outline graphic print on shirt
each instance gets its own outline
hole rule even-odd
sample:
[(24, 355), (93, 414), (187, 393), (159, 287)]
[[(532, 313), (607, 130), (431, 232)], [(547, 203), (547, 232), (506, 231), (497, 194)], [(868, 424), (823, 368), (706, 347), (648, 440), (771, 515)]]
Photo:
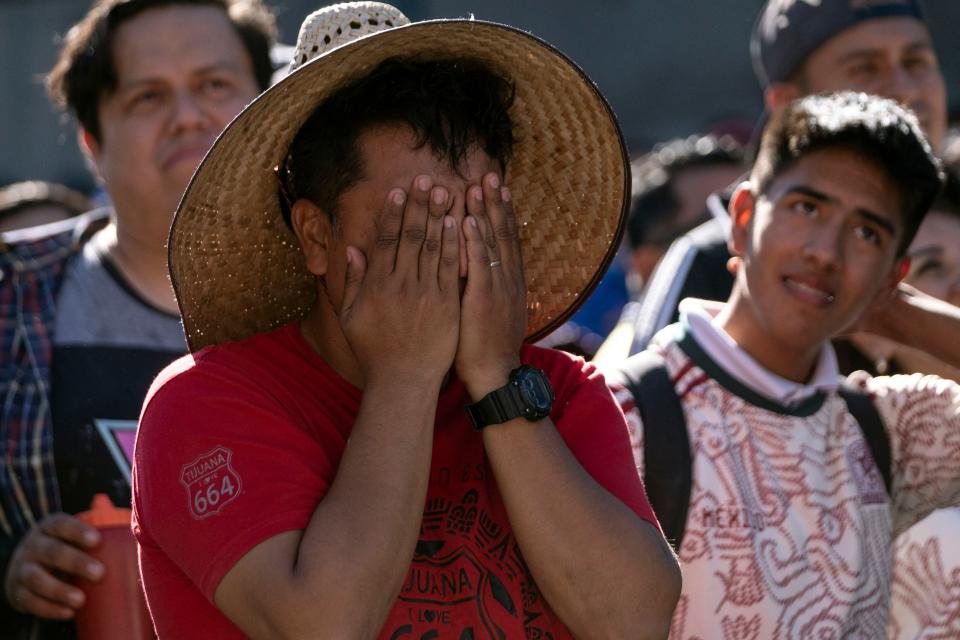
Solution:
[[(521, 622), (529, 638), (554, 638), (552, 634), (537, 628), (537, 621), (543, 614), (540, 610), (540, 595), (527, 572), (518, 546), (512, 534), (489, 513), (477, 489), (469, 488), (460, 498), (436, 497), (429, 499), (425, 507), (420, 536), (408, 575), (400, 591), (398, 602), (406, 606), (408, 620), (393, 629), (385, 629), (381, 637), (396, 640), (407, 638), (414, 640), (453, 637), (459, 640), (504, 639)], [(480, 626), (462, 628), (458, 620), (480, 620)], [(511, 594), (508, 583), (520, 585), (520, 594)], [(477, 473), (484, 474), (483, 465), (477, 465)]]
[(93, 423), (117, 467), (124, 476), (129, 484), (131, 480), (131, 472), (137, 424), (137, 420), (118, 420), (94, 419)]
[(189, 511), (193, 518), (200, 520), (218, 513), (228, 503), (236, 498), (241, 492), (241, 478), (231, 465), (232, 450), (217, 445), (213, 450), (199, 456), (194, 460), (182, 467), (179, 478), (186, 491)]

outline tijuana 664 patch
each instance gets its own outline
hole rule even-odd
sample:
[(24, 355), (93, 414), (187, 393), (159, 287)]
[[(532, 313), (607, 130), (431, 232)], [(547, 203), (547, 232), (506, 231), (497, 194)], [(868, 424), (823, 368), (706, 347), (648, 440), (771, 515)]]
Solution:
[(191, 462), (183, 466), (180, 473), (180, 482), (186, 488), (188, 506), (192, 516), (199, 520), (218, 513), (225, 505), (237, 497), (241, 490), (241, 479), (231, 465), (232, 451), (222, 446), (217, 446), (211, 451), (201, 455)]

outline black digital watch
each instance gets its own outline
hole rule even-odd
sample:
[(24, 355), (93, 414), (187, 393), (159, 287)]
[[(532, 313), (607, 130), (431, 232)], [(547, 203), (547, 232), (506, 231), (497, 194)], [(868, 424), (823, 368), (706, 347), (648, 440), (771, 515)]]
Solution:
[(466, 411), (475, 430), (480, 430), (489, 425), (504, 423), (521, 416), (532, 422), (549, 416), (555, 398), (549, 379), (543, 371), (528, 365), (524, 365), (510, 372), (508, 384), (491, 392), (475, 403), (466, 406)]

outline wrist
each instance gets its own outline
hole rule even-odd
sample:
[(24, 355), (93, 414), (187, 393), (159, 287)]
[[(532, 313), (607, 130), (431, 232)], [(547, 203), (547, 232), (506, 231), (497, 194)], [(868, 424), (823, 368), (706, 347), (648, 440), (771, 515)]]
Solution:
[(518, 358), (503, 361), (498, 363), (475, 368), (458, 373), (468, 393), (473, 401), (477, 402), (490, 393), (506, 385), (509, 380), (510, 372), (522, 365)]

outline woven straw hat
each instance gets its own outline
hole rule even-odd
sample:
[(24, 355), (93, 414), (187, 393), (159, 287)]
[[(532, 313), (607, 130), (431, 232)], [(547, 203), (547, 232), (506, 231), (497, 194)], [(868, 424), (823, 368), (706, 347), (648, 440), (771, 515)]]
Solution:
[(219, 137), (196, 172), (181, 201), (170, 232), (168, 260), (190, 350), (244, 338), (301, 317), (315, 304), (317, 281), (307, 270), (296, 238), (282, 219), (274, 168), (282, 162), (297, 131), (317, 106), (344, 85), (364, 76), (389, 57), (468, 57), (478, 59), (516, 84), (516, 97), (510, 112), (516, 142), (505, 180), (511, 189), (518, 218), (528, 289), (528, 340), (538, 340), (566, 320), (587, 297), (607, 269), (621, 238), (629, 194), (629, 167), (622, 137), (613, 113), (596, 87), (574, 63), (548, 44), (513, 27), (475, 20), (439, 20), (411, 23), (394, 7), (374, 2), (354, 2), (327, 7), (309, 16), (301, 29), (291, 72), (242, 111)]

